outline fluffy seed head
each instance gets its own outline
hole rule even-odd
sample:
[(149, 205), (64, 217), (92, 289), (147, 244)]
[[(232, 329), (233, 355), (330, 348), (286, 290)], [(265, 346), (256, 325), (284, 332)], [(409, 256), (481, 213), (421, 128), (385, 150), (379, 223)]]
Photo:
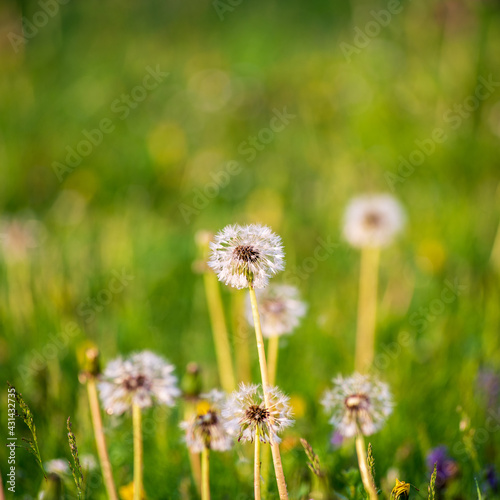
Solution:
[(373, 195), (369, 196), (361, 196), (353, 199), (347, 207), (344, 217), (344, 225), (343, 232), (346, 239), (352, 246), (360, 248), (365, 247), (384, 247), (389, 245), (397, 234), (402, 230), (405, 220), (404, 212), (399, 202), (393, 197), (389, 195)]
[(225, 426), (225, 422), (221, 415), (221, 405), (223, 405), (226, 399), (225, 395), (222, 391), (214, 390), (209, 393), (202, 395), (195, 414), (189, 419), (181, 422), (180, 426), (185, 432), (185, 439), (187, 445), (193, 453), (200, 453), (205, 448), (218, 451), (225, 451), (230, 449), (233, 443), (233, 439), (228, 433)]
[(226, 419), (229, 434), (238, 435), (238, 440), (253, 441), (257, 434), (262, 443), (280, 442), (278, 435), (287, 427), (291, 426), (293, 422), (291, 409), (289, 405), (289, 398), (282, 393), (277, 387), (268, 387), (269, 408), (265, 406), (264, 394), (260, 385), (246, 385), (242, 383), (237, 391), (232, 394), (222, 410), (222, 415)]
[(214, 241), (210, 243), (211, 255), (208, 264), (217, 274), (220, 281), (239, 289), (248, 287), (263, 288), (268, 284), (269, 278), (284, 269), (284, 254), (281, 239), (278, 235), (274, 234), (269, 227), (255, 224), (245, 226), (233, 225), (227, 226), (215, 236)]
[(133, 354), (128, 359), (117, 358), (108, 364), (101, 377), (101, 381), (98, 385), (100, 396), (103, 406), (108, 414), (120, 415), (131, 408), (133, 402), (142, 408), (152, 406), (154, 402), (170, 406), (174, 406), (174, 398), (181, 394), (177, 386), (177, 378), (172, 374), (174, 367), (161, 357), (149, 351), (143, 351)]
[(370, 435), (381, 429), (387, 418), (391, 414), (393, 407), (392, 397), (390, 393), (388, 385), (372, 377), (355, 373), (352, 377), (344, 378), (340, 375), (333, 380), (334, 385), (333, 389), (326, 391), (321, 403), (327, 411), (333, 413), (330, 422), (342, 436), (347, 437), (355, 436), (359, 430), (364, 435)]
[[(262, 332), (265, 337), (279, 336), (292, 333), (295, 328), (299, 325), (301, 319), (305, 314), (307, 309), (307, 305), (299, 299), (299, 292), (296, 287), (287, 285), (272, 285), (262, 290), (256, 292), (261, 322)], [(249, 323), (253, 325), (253, 317), (250, 300), (248, 296), (246, 307), (246, 312)]]

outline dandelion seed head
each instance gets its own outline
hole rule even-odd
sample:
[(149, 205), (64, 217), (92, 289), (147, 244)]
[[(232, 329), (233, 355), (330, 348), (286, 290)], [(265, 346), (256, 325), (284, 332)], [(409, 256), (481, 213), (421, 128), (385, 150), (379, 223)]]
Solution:
[(232, 393), (222, 410), (222, 415), (226, 420), (229, 433), (238, 437), (238, 441), (253, 441), (257, 434), (262, 443), (279, 443), (280, 439), (277, 435), (293, 424), (292, 413), (288, 398), (276, 387), (269, 387), (267, 391), (270, 406), (266, 408), (262, 386), (253, 384), (247, 385), (242, 383), (237, 391)]
[(403, 228), (405, 220), (405, 214), (400, 204), (393, 196), (385, 195), (379, 195), (361, 196), (353, 199), (347, 207), (344, 217), (344, 225), (343, 232), (346, 239), (351, 245), (358, 248), (367, 247), (385, 247), (392, 243), (393, 239)]
[(388, 385), (372, 377), (356, 373), (352, 376), (345, 378), (339, 375), (333, 381), (334, 385), (333, 389), (326, 391), (321, 402), (325, 409), (332, 414), (330, 422), (343, 437), (353, 437), (359, 431), (364, 435), (371, 435), (382, 428), (388, 416), (392, 413), (393, 406), (392, 397)]
[(210, 243), (211, 255), (208, 264), (217, 274), (220, 281), (239, 289), (248, 287), (263, 288), (267, 286), (270, 277), (284, 269), (284, 253), (281, 238), (271, 231), (270, 227), (255, 224), (245, 226), (233, 225), (227, 226), (215, 236), (214, 241)]
[(233, 440), (226, 430), (225, 422), (221, 414), (221, 405), (225, 402), (226, 396), (222, 391), (214, 390), (209, 393), (202, 395), (202, 399), (197, 406), (195, 414), (190, 418), (182, 422), (180, 426), (185, 432), (185, 441), (192, 453), (200, 453), (205, 447), (212, 450), (219, 451), (228, 451), (232, 446)]
[[(279, 336), (292, 333), (298, 326), (302, 317), (306, 314), (307, 306), (304, 302), (300, 300), (299, 292), (296, 287), (287, 285), (274, 285), (272, 284), (264, 289), (256, 291), (257, 301), (258, 301), (262, 332), (265, 337)], [(249, 323), (253, 325), (253, 317), (250, 300), (248, 296), (246, 306), (246, 313)]]
[(108, 364), (101, 377), (101, 381), (98, 385), (101, 401), (107, 413), (111, 415), (120, 415), (130, 409), (134, 403), (143, 408), (152, 406), (154, 402), (170, 406), (174, 405), (175, 398), (181, 394), (177, 386), (177, 378), (172, 374), (174, 367), (161, 357), (149, 351), (144, 351), (133, 354), (128, 359), (117, 358)]

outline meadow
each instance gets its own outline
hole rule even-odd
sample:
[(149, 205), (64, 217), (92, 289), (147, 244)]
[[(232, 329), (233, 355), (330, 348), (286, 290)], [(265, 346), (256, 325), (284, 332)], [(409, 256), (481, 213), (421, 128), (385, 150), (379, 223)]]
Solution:
[[(8, 380), (21, 394), (33, 413), (42, 461), (71, 458), (65, 421), (70, 417), (80, 456), (97, 456), (83, 371), (87, 348), (98, 347), (102, 369), (116, 357), (149, 349), (173, 364), (183, 392), (194, 382), (186, 367), (198, 364), (201, 391), (221, 388), (205, 286), (207, 256), (200, 247), (200, 230), (215, 234), (229, 224), (265, 224), (283, 239), (286, 266), (271, 282), (297, 286), (308, 310), (293, 334), (281, 338), (276, 383), (289, 398), (296, 422), (282, 433), (281, 453), (290, 499), (365, 498), (352, 438), (339, 440), (320, 401), (336, 375), (354, 372), (361, 253), (343, 237), (343, 213), (352, 198), (367, 193), (388, 193), (399, 201), (407, 217), (403, 232), (380, 254), (375, 352), (371, 371), (390, 386), (395, 405), (383, 428), (365, 440), (371, 443), (380, 498), (389, 498), (397, 478), (413, 484), (409, 498), (427, 498), (436, 447), (446, 446), (445, 476), (436, 489), (436, 499), (500, 499), (500, 345), (500, 186), (499, 182), (500, 96), (500, 8), (494, 0), (307, 2), (226, 1), (162, 2), (2, 1), (0, 5), (0, 378), (2, 384), (1, 436), (8, 434)], [(181, 423), (190, 405), (179, 397), (174, 407), (155, 406), (143, 411), (144, 485), (147, 499), (198, 499)], [(237, 381), (261, 383), (255, 334), (244, 313), (246, 291), (219, 284)], [(238, 442), (230, 451), (211, 454), (210, 486), (213, 499), (253, 499), (252, 445)], [(63, 493), (39, 495), (48, 486), (32, 455), (16, 447), (16, 493), (6, 489), (9, 449), (1, 446), (0, 463), (5, 498), (77, 498), (72, 478), (65, 478)], [(117, 489), (132, 484), (134, 459), (131, 415), (110, 416), (102, 414)], [(98, 466), (86, 475), (87, 499), (108, 498)], [(310, 469), (301, 438), (311, 444), (324, 474), (320, 480)], [(30, 437), (25, 423), (16, 418), (15, 437)], [(269, 482), (269, 499), (279, 498), (274, 479)], [(129, 487), (119, 497), (132, 498)]]

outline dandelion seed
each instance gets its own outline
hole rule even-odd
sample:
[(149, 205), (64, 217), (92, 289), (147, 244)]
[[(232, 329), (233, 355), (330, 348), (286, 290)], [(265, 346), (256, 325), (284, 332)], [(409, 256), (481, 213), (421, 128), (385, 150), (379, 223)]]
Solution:
[(321, 403), (327, 411), (332, 412), (332, 416), (329, 422), (345, 437), (355, 436), (359, 431), (364, 435), (371, 435), (382, 428), (387, 418), (392, 412), (393, 405), (392, 398), (388, 385), (368, 376), (355, 373), (352, 377), (344, 378), (339, 375), (333, 380), (334, 384), (333, 389), (326, 391)]
[(225, 395), (222, 391), (214, 390), (207, 394), (201, 395), (201, 400), (198, 404), (196, 414), (188, 420), (181, 422), (180, 427), (186, 432), (185, 437), (187, 445), (193, 453), (200, 453), (206, 448), (217, 451), (227, 451), (232, 447), (233, 439), (228, 433), (225, 426), (225, 422), (221, 415), (221, 407), (224, 403), (226, 399)]
[(130, 409), (134, 404), (141, 408), (151, 407), (155, 402), (169, 406), (174, 406), (174, 398), (181, 394), (177, 386), (177, 378), (172, 374), (174, 367), (161, 357), (149, 351), (143, 351), (132, 355), (126, 359), (119, 358), (110, 362), (101, 376), (101, 381), (98, 386), (102, 403), (108, 414), (120, 415)]
[(284, 269), (284, 253), (281, 238), (272, 232), (269, 227), (255, 224), (245, 226), (231, 225), (227, 226), (215, 236), (214, 242), (210, 243), (211, 255), (208, 265), (218, 274), (218, 279), (226, 284), (239, 289), (248, 287), (263, 288), (268, 284), (269, 278)]
[(405, 220), (405, 216), (402, 208), (400, 204), (396, 199), (389, 195), (373, 195), (354, 198), (347, 207), (344, 217), (344, 227), (343, 232), (346, 239), (351, 245), (358, 248), (367, 247), (384, 247), (389, 245), (397, 234), (402, 230)]
[(267, 392), (269, 407), (265, 405), (264, 396), (261, 386), (253, 384), (249, 385), (241, 383), (238, 391), (233, 392), (222, 411), (222, 415), (226, 420), (229, 434), (238, 435), (238, 441), (253, 441), (257, 435), (262, 443), (280, 443), (278, 434), (293, 424), (292, 413), (289, 403), (289, 397), (285, 396), (277, 387), (268, 387)]
[[(292, 333), (295, 328), (299, 325), (301, 319), (305, 314), (307, 310), (307, 305), (300, 300), (298, 288), (287, 285), (271, 285), (263, 290), (258, 290), (256, 293), (258, 302), (263, 336), (268, 338)], [(247, 300), (246, 313), (249, 323), (253, 326), (253, 315), (250, 300)]]

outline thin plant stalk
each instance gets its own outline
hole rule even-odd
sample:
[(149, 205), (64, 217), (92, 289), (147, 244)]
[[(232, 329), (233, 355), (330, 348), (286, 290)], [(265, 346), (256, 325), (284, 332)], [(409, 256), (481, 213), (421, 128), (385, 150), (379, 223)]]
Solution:
[(107, 449), (100, 410), (96, 385), (95, 378), (89, 377), (87, 381), (87, 389), (90, 409), (97, 451), (107, 495), (110, 500), (118, 500), (118, 497), (112, 473), (111, 465)]
[[(270, 386), (274, 386), (276, 382), (277, 369), (279, 346), (279, 336), (275, 335), (270, 337), (268, 343), (268, 354), (269, 364), (268, 362), (269, 380)], [(268, 486), (270, 469), (271, 449), (264, 446), (262, 460), (262, 476), (264, 484), (262, 492), (262, 495), (265, 500), (268, 496)]]
[(374, 359), (375, 341), (375, 332), (378, 282), (378, 274), (380, 250), (376, 248), (364, 247), (361, 252), (360, 274), (359, 287), (358, 313), (356, 343), (355, 366), (355, 370), (361, 373), (368, 371)]
[(269, 374), (269, 380), (270, 386), (274, 386), (276, 381), (277, 367), (278, 360), (279, 342), (279, 336), (276, 335), (269, 338), (268, 345), (268, 356), (269, 362), (268, 366)]
[(209, 471), (209, 448), (205, 446), (202, 451), (201, 456), (201, 469), (202, 481), (201, 500), (210, 500), (210, 494)]
[(232, 319), (234, 343), (236, 366), (236, 373), (237, 379), (241, 382), (249, 383), (251, 379), (250, 341), (250, 334), (247, 320), (244, 313), (245, 305), (245, 299), (244, 290), (238, 290), (231, 295), (232, 301)]
[(220, 381), (223, 389), (229, 394), (236, 389), (236, 384), (230, 346), (220, 291), (219, 283), (215, 274), (209, 271), (204, 273), (204, 282), (207, 300), (209, 315), (212, 328)]
[[(251, 286), (249, 291), (255, 328), (257, 346), (260, 369), (265, 403), (266, 407), (270, 408), (268, 392), (269, 384), (268, 370), (266, 360), (263, 337), (262, 335), (260, 319), (255, 291)], [(280, 500), (288, 500), (288, 496), (286, 482), (284, 475), (278, 443), (272, 440), (270, 443), (272, 453), (275, 472)]]
[(256, 428), (256, 433), (254, 443), (255, 447), (254, 460), (254, 496), (255, 500), (261, 500), (261, 480), (260, 482), (261, 471), (260, 452), (261, 446), (258, 428)]
[(358, 431), (356, 438), (356, 449), (359, 467), (363, 484), (365, 489), (369, 496), (370, 500), (374, 500), (378, 499), (378, 496), (372, 481), (368, 466), (366, 455), (367, 455), (364, 439), (363, 435)]
[(133, 431), (134, 466), (133, 477), (134, 481), (133, 500), (141, 500), (143, 488), (143, 451), (142, 428), (142, 420), (141, 407), (134, 403), (132, 405)]

